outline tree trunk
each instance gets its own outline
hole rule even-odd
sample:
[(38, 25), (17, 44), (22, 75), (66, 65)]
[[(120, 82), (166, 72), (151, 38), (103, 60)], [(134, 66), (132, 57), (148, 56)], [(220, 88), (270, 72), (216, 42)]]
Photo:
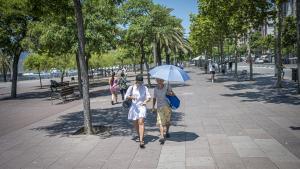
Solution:
[(248, 37), (247, 52), (248, 52), (247, 55), (248, 53), (249, 67), (250, 72), (249, 75), (249, 80), (252, 81), (253, 81), (253, 65), (251, 53), (250, 41), (251, 31), (248, 32)]
[(155, 40), (154, 42), (152, 42), (153, 51), (154, 65), (155, 66), (157, 66), (157, 59), (158, 61), (157, 56), (158, 58), (157, 53), (157, 44)]
[(11, 77), (12, 82), (11, 91), (11, 96), (12, 98), (16, 98), (17, 96), (17, 85), (18, 69), (18, 64), (21, 52), (20, 50), (20, 52), (16, 52), (13, 58), (12, 74), (12, 79)]
[(39, 79), (40, 83), (40, 87), (42, 90), (43, 85), (42, 87), (42, 82), (40, 72), (40, 70), (38, 70)]
[[(77, 70), (78, 76), (78, 87), (80, 94), (81, 99), (83, 97), (82, 86), (81, 71), (80, 66), (79, 55), (79, 51), (77, 51), (76, 54), (76, 60), (77, 68), (78, 72)], [(106, 70), (105, 72), (105, 77), (106, 75)]]
[(143, 41), (144, 41), (142, 37), (140, 44), (141, 52), (140, 68), (140, 73), (143, 74), (143, 68), (145, 56), (144, 46)]
[(162, 65), (162, 61), (161, 52), (160, 41), (158, 41), (157, 44), (157, 62), (159, 66)]
[[(145, 58), (145, 64), (147, 72), (151, 71), (150, 70), (149, 64), (148, 63), (148, 59)], [(151, 87), (150, 75), (151, 74), (147, 73), (147, 77), (148, 87)]]
[(61, 82), (62, 84), (64, 79), (65, 70), (62, 70), (62, 73), (60, 78)]
[(222, 40), (220, 45), (221, 55), (221, 70), (222, 74), (224, 70), (225, 72), (224, 68), (225, 70), (224, 63), (224, 40)]
[(235, 44), (234, 43), (235, 47), (235, 70), (234, 77), (236, 77), (237, 79), (238, 75), (237, 71), (238, 67), (238, 56), (237, 41), (238, 40), (236, 37), (234, 42)]
[(7, 82), (7, 67), (5, 63), (3, 61), (2, 66), (3, 81), (6, 82)]
[(277, 88), (281, 88), (282, 87), (281, 70), (282, 65), (281, 52), (281, 42), (282, 24), (283, 15), (282, 12), (282, 8), (283, 4), (281, 3), (277, 5), (277, 14), (278, 22), (277, 29), (276, 44), (276, 48), (277, 50), (275, 54), (276, 56), (277, 65), (276, 63), (277, 73), (277, 77), (276, 86)]
[(168, 64), (169, 66), (170, 62), (170, 51), (168, 47), (165, 48), (166, 58), (166, 64)]
[(298, 77), (298, 94), (300, 94), (300, 0), (297, 0), (296, 3), (296, 10), (297, 20), (296, 18), (297, 24), (297, 61)]
[(74, 8), (76, 17), (76, 21), (78, 33), (79, 53), (79, 59), (82, 78), (83, 96), (84, 117), (84, 129), (87, 135), (92, 134), (93, 134), (91, 117), (90, 106), (89, 87), (88, 75), (86, 61), (84, 55), (85, 57), (85, 37), (84, 32), (83, 19), (81, 7), (80, 0), (73, 0), (74, 4)]

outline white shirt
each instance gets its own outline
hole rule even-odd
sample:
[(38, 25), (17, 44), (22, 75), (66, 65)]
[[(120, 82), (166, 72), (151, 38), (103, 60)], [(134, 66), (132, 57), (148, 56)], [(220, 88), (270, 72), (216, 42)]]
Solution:
[(148, 88), (144, 85), (137, 86), (136, 84), (129, 87), (125, 95), (125, 99), (126, 98), (130, 96), (133, 96), (137, 99), (133, 100), (132, 99), (132, 104), (129, 110), (128, 119), (132, 120), (136, 120), (140, 118), (145, 118), (146, 116), (146, 106), (144, 106), (142, 105), (144, 101), (150, 99), (151, 97)]
[[(209, 71), (215, 71), (215, 69), (216, 65), (213, 63), (209, 63)], [(214, 64), (214, 68), (213, 66)]]

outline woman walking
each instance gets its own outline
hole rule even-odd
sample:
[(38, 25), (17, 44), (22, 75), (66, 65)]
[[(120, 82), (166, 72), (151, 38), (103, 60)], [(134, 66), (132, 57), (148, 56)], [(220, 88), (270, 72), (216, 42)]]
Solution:
[[(170, 107), (166, 100), (166, 95), (174, 95), (174, 94), (170, 86), (165, 85), (163, 79), (158, 79), (157, 77), (156, 81), (157, 83), (157, 87), (154, 88), (154, 92), (153, 103), (152, 112), (157, 112), (157, 125), (159, 126), (160, 132), (160, 138), (159, 140), (161, 144), (164, 144), (165, 140), (165, 138), (168, 138), (169, 136), (169, 129), (170, 125), (171, 113), (172, 112)], [(157, 109), (155, 109), (155, 105), (157, 105)]]
[(117, 95), (118, 85), (118, 81), (116, 77), (115, 78), (115, 73), (114, 71), (109, 79), (109, 84), (111, 95), (112, 95), (111, 100), (111, 104), (114, 105), (114, 100), (116, 104), (117, 102)]
[(149, 102), (151, 98), (148, 88), (143, 84), (143, 76), (141, 75), (137, 75), (136, 78), (136, 83), (128, 88), (128, 89), (125, 96), (126, 99), (131, 99), (132, 101), (131, 108), (130, 106), (128, 117), (129, 120), (133, 120), (133, 124), (136, 130), (139, 140), (140, 144), (140, 148), (145, 148), (144, 137), (144, 120), (146, 117), (146, 106), (147, 102)]
[(122, 97), (122, 100), (124, 100), (124, 96), (126, 93), (127, 88), (128, 88), (127, 84), (127, 80), (124, 73), (122, 71), (121, 76), (120, 80), (119, 78), (118, 84), (120, 88), (120, 92)]

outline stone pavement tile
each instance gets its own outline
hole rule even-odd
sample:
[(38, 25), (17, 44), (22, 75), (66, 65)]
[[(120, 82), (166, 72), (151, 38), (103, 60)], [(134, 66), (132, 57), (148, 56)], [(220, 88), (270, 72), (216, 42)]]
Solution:
[(75, 169), (96, 168), (98, 169), (102, 167), (107, 161), (112, 154), (112, 153), (115, 149), (119, 145), (122, 140), (122, 138), (120, 137), (114, 137), (112, 138), (103, 139), (99, 138), (97, 145), (87, 154), (87, 156), (76, 165)]
[(283, 128), (288, 129), (289, 129), (290, 126), (296, 126), (298, 125), (294, 123), (285, 117), (273, 116), (275, 117), (269, 117), (269, 119), (270, 119), (274, 122), (276, 123)]
[(35, 149), (32, 149), (28, 150), (21, 155), (16, 158), (12, 159), (5, 163), (9, 168), (13, 169), (17, 169), (21, 168), (27, 164), (28, 163), (37, 158), (41, 152), (35, 150)]
[(10, 133), (1, 137), (0, 138), (0, 153), (4, 152), (4, 151), (9, 149), (17, 145), (25, 142), (29, 140), (32, 140), (35, 136), (40, 134), (39, 132), (33, 131), (29, 131), (22, 129), (19, 130), (11, 133)]
[(273, 139), (257, 139), (255, 141), (266, 154), (269, 159), (277, 165), (282, 165), (286, 163), (292, 163), (298, 165), (300, 162), (300, 160), (286, 149), (285, 147), (280, 144), (280, 143)]
[(211, 149), (214, 154), (221, 153), (228, 153), (232, 154), (236, 153), (236, 151), (232, 145), (232, 144), (225, 134), (209, 134), (207, 135), (209, 142), (209, 144)]
[(216, 167), (212, 167), (208, 166), (210, 167), (204, 166), (188, 166), (184, 168), (187, 169), (218, 169)]
[(260, 129), (259, 125), (257, 124), (256, 123), (254, 120), (250, 119), (251, 118), (246, 116), (248, 115), (242, 115), (245, 117), (234, 117), (235, 121), (244, 129)]
[(128, 168), (133, 160), (135, 156), (135, 155), (140, 148), (139, 149), (139, 144), (134, 141), (129, 138), (131, 137), (123, 137), (122, 141), (120, 142), (113, 152), (111, 156), (107, 159), (106, 163), (101, 167), (104, 169), (115, 169)]
[(266, 130), (260, 129), (245, 129), (246, 132), (248, 136), (249, 136), (253, 139), (272, 139), (274, 138), (265, 131)]
[(172, 146), (164, 145), (162, 148), (161, 153), (159, 159), (159, 165), (160, 163), (164, 163), (171, 162), (180, 161), (184, 162), (185, 160), (185, 147), (184, 145), (180, 146)]
[[(44, 142), (47, 142), (47, 137), (41, 135), (37, 135), (30, 140), (29, 139), (12, 147), (6, 151), (4, 151), (1, 155), (0, 164), (7, 163), (6, 165), (11, 166), (21, 166), (25, 164), (27, 162), (29, 162), (35, 158), (41, 153), (39, 147), (40, 144)], [(31, 153), (33, 154), (31, 155), (27, 155)], [(16, 162), (17, 160), (17, 164)]]
[(183, 161), (172, 161), (174, 162), (169, 162), (159, 163), (156, 169), (185, 169), (185, 162)]
[(242, 160), (247, 169), (278, 169), (276, 165), (268, 158), (262, 157), (249, 157), (251, 158), (247, 157), (249, 158), (242, 158)]
[(244, 130), (236, 123), (231, 119), (226, 120), (222, 119), (219, 119), (219, 121), (225, 132), (227, 136), (238, 136), (245, 135)]
[(211, 156), (211, 153), (209, 148), (203, 148), (187, 149), (186, 147), (186, 158), (191, 157), (204, 157)]
[(231, 144), (230, 140), (228, 138), (225, 134), (207, 134), (207, 138), (209, 142), (210, 147), (212, 145), (226, 145)]
[(299, 169), (300, 167), (300, 162), (277, 162), (276, 165), (277, 165), (279, 169)]
[(54, 169), (62, 166), (67, 168), (71, 168), (75, 166), (83, 159), (87, 156), (88, 153), (92, 151), (97, 144), (98, 142), (97, 136), (81, 136), (84, 138), (76, 138), (73, 140), (79, 140), (81, 141), (74, 146), (75, 147), (70, 148), (70, 151), (68, 151), (56, 161), (49, 166), (49, 168)]
[(231, 140), (233, 146), (236, 150), (238, 153), (240, 157), (264, 157), (266, 156), (254, 142), (249, 136), (232, 136), (228, 138)]
[(241, 158), (239, 157), (235, 154), (226, 154), (222, 153), (224, 154), (215, 154), (215, 158), (217, 165), (218, 169), (246, 169), (246, 168), (243, 163)]
[(186, 165), (187, 167), (191, 166), (206, 167), (215, 167), (215, 163), (213, 158), (210, 156), (200, 156), (202, 157), (198, 156), (193, 156), (195, 157), (186, 157)]
[(212, 145), (211, 147), (213, 154), (223, 154), (230, 153), (234, 154), (237, 153), (233, 146), (231, 145)]
[(129, 168), (131, 169), (148, 168), (155, 168), (157, 167), (160, 156), (162, 146), (157, 143), (152, 143), (145, 145), (148, 146), (144, 149), (139, 149), (135, 155), (135, 156)]

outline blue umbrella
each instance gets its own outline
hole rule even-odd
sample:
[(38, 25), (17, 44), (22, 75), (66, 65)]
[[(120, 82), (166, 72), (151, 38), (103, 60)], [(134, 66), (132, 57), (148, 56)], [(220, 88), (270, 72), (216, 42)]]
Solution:
[(163, 66), (158, 66), (150, 70), (149, 73), (152, 77), (162, 79), (166, 81), (184, 82), (185, 81), (190, 79), (190, 78), (186, 72), (180, 68), (172, 65), (161, 65)]

